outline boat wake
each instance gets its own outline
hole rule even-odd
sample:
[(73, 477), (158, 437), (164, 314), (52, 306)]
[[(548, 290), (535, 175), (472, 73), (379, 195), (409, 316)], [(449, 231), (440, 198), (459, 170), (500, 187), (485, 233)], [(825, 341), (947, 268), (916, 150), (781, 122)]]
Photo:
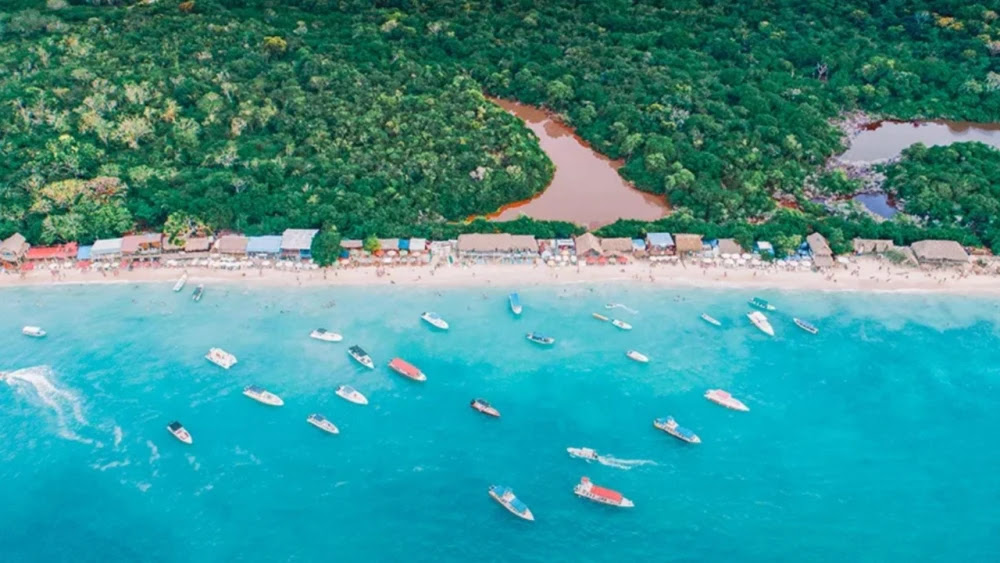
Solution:
[(622, 459), (607, 455), (599, 455), (597, 461), (603, 465), (620, 469), (628, 470), (634, 467), (649, 465), (657, 465), (655, 461), (651, 460), (635, 459)]
[(620, 308), (632, 314), (638, 314), (638, 311), (631, 308), (623, 304), (617, 303), (612, 303), (614, 304), (609, 303), (605, 307), (610, 310), (611, 309)]
[(18, 393), (37, 406), (46, 408), (55, 417), (58, 428), (58, 434), (64, 438), (92, 445), (93, 440), (81, 436), (74, 430), (89, 424), (84, 415), (81, 399), (74, 393), (53, 383), (54, 376), (52, 370), (47, 366), (38, 366), (9, 372), (0, 372), (0, 380), (4, 381)]

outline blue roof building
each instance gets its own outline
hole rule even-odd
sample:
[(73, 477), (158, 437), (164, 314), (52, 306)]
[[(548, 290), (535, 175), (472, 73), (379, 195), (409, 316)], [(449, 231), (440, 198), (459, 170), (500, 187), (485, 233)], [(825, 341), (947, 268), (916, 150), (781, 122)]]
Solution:
[(79, 246), (77, 253), (77, 260), (89, 260), (91, 256), (92, 245), (87, 245), (83, 246)]
[(668, 233), (647, 233), (646, 240), (649, 249), (664, 250), (672, 248), (675, 246), (672, 236)]
[(249, 255), (261, 255), (276, 256), (281, 254), (281, 250), (282, 236), (276, 235), (268, 235), (262, 236), (248, 237), (246, 252)]

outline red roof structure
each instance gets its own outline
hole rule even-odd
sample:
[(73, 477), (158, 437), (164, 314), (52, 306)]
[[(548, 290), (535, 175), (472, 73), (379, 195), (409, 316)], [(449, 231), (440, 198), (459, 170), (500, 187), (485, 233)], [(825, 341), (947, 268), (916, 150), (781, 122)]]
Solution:
[(30, 247), (26, 255), (26, 259), (30, 261), (53, 259), (59, 259), (76, 258), (78, 249), (77, 242), (71, 242), (61, 245), (41, 247)]

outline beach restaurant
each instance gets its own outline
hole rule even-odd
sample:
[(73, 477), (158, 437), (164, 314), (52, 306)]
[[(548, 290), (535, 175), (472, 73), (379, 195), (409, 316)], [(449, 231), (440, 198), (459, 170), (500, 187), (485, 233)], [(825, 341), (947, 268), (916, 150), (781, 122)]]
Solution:
[(32, 261), (61, 260), (76, 258), (78, 251), (78, 245), (74, 241), (66, 244), (40, 247), (30, 247), (25, 256), (25, 260)]
[(674, 241), (669, 233), (648, 233), (646, 236), (646, 251), (651, 255), (664, 255), (674, 253), (675, 249)]
[(576, 255), (579, 258), (593, 258), (602, 256), (604, 252), (601, 246), (601, 240), (590, 232), (588, 232), (576, 237), (574, 241), (575, 245)]
[(123, 238), (115, 238), (113, 239), (97, 239), (91, 248), (90, 255), (90, 260), (109, 260), (118, 258), (121, 255)]
[(123, 237), (120, 250), (122, 255), (147, 254), (153, 254), (161, 252), (162, 235), (158, 233), (146, 233), (137, 235), (128, 235)]
[(831, 267), (835, 264), (833, 253), (827, 241), (823, 235), (819, 233), (812, 233), (807, 237), (806, 241), (811, 252), (814, 265), (819, 268), (826, 268)]
[(319, 231), (316, 229), (286, 229), (281, 236), (281, 247), (282, 255), (287, 257), (299, 259), (311, 259), (311, 248), (312, 240)]
[(968, 254), (962, 246), (957, 241), (943, 240), (923, 240), (911, 244), (910, 247), (920, 264), (945, 265), (964, 265), (969, 264), (970, 258)]
[(501, 259), (513, 256), (522, 256), (526, 254), (537, 255), (538, 251), (538, 245), (535, 237), (528, 235), (513, 235), (505, 233), (474, 233), (459, 235), (457, 243), (459, 258)]
[(245, 256), (248, 242), (248, 238), (241, 235), (230, 234), (220, 237), (215, 243), (214, 250), (220, 254)]
[(0, 262), (15, 264), (21, 261), (31, 246), (26, 241), (25, 237), (19, 233), (15, 233), (0, 243)]
[(729, 258), (738, 256), (744, 253), (744, 249), (737, 243), (735, 239), (729, 238), (722, 239), (718, 239), (716, 247), (719, 255), (725, 258)]
[(701, 252), (703, 247), (702, 236), (697, 234), (689, 234), (679, 233), (674, 235), (675, 245), (676, 252), (678, 256), (683, 256), (689, 254), (696, 254)]
[(252, 257), (265, 258), (274, 258), (279, 257), (282, 253), (282, 244), (283, 236), (275, 235), (266, 235), (262, 236), (252, 236), (247, 238), (246, 254)]

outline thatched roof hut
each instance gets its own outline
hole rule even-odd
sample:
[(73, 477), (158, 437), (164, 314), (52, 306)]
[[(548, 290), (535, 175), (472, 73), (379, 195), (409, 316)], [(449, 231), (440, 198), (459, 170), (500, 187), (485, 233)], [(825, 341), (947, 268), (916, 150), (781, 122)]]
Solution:
[(600, 241), (601, 248), (605, 253), (624, 254), (631, 253), (633, 250), (633, 241), (628, 238), (602, 238)]
[(703, 244), (701, 235), (697, 234), (687, 234), (679, 233), (674, 235), (674, 239), (677, 253), (679, 254), (701, 252)]
[(737, 243), (735, 239), (730, 238), (726, 239), (718, 239), (718, 250), (720, 254), (728, 254), (732, 255), (741, 254), (746, 251)]
[(922, 264), (926, 263), (935, 264), (969, 264), (969, 255), (961, 245), (955, 241), (945, 240), (925, 240), (912, 243), (911, 248), (918, 261)]
[(589, 232), (588, 232), (575, 238), (576, 255), (580, 257), (594, 257), (602, 255), (603, 251), (601, 247), (601, 240), (596, 236)]
[(852, 242), (855, 254), (882, 253), (895, 247), (893, 240), (888, 239), (869, 239), (855, 238)]
[(221, 253), (226, 254), (245, 255), (248, 242), (248, 238), (244, 236), (231, 234), (220, 237), (215, 244), (215, 250)]
[(19, 233), (15, 233), (0, 243), (0, 261), (11, 262), (19, 262), (27, 252), (30, 246), (26, 241), (25, 237)]

